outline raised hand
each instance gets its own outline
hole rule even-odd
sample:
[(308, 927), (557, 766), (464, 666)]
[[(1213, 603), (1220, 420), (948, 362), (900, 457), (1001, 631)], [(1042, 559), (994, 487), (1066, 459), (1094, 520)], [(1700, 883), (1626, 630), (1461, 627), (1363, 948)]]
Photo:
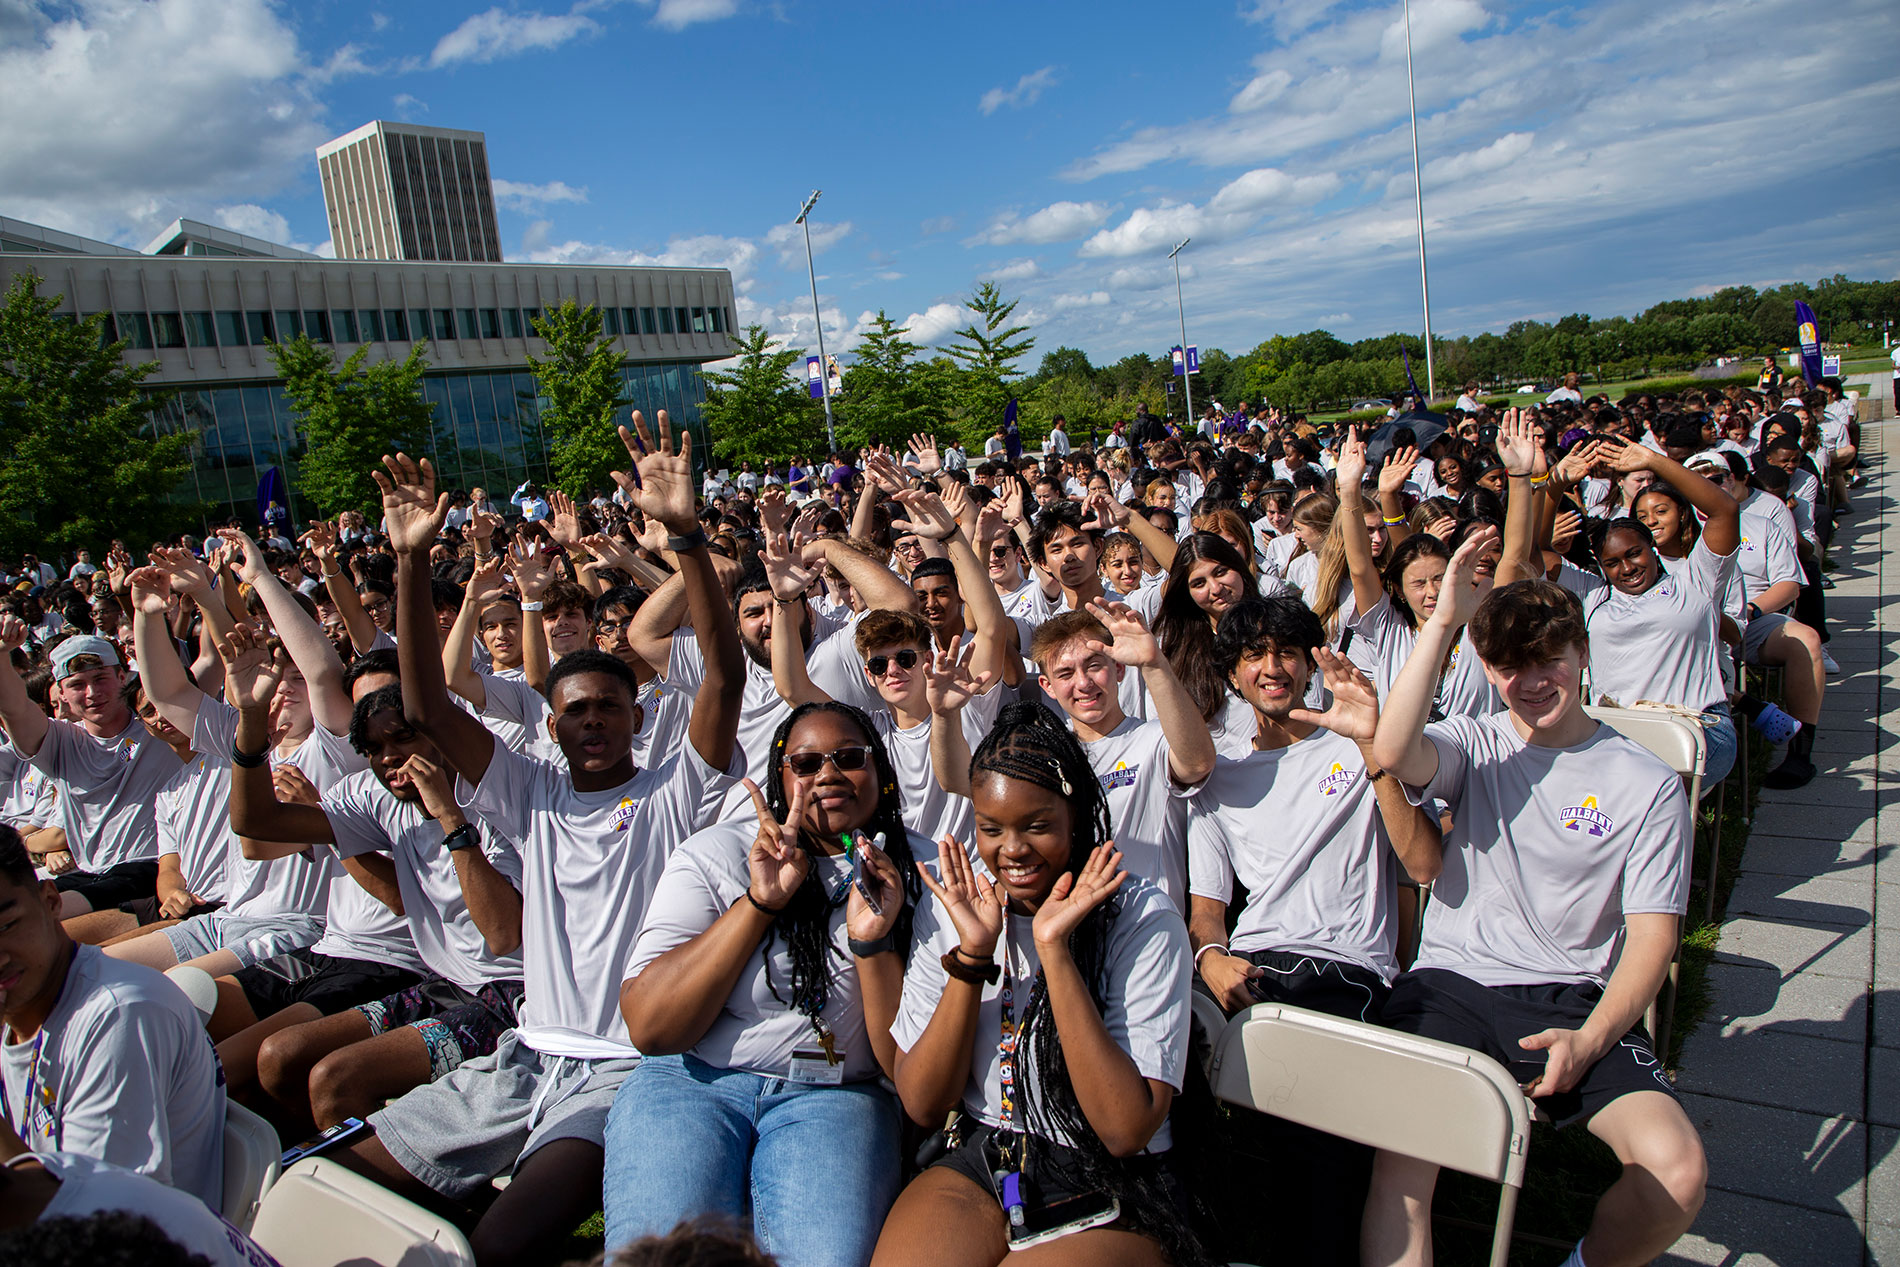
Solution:
[(980, 556), (987, 563), (987, 548), (994, 539), (1008, 535), (1009, 530), (1001, 510), (992, 502), (985, 505), (977, 512), (975, 529), (971, 535)]
[(786, 532), (795, 518), (795, 512), (788, 499), (783, 487), (775, 485), (764, 490), (758, 502), (758, 513), (762, 532), (768, 536)]
[(381, 489), (386, 528), (391, 546), (399, 553), (419, 553), (426, 556), (440, 532), (447, 516), (449, 498), (447, 493), (437, 493), (433, 465), (425, 458), (418, 462), (403, 453), (383, 457), (384, 470), (372, 470), (371, 475)]
[(121, 544), (114, 544), (107, 557), (107, 572), (109, 588), (116, 593), (122, 594), (126, 592), (128, 577), (134, 566), (134, 560)]
[(1165, 662), (1158, 640), (1148, 628), (1139, 613), (1128, 604), (1097, 599), (1088, 601), (1087, 610), (1105, 625), (1113, 640), (1107, 644), (1091, 639), (1085, 644), (1088, 651), (1105, 653), (1118, 663), (1136, 669), (1158, 667)]
[(216, 645), (224, 669), (226, 691), (233, 704), (242, 711), (266, 710), (270, 708), (281, 675), (263, 635), (247, 624), (238, 624), (224, 637), (217, 640)]
[[(227, 547), (230, 559), (240, 579), (253, 586), (269, 572), (262, 548), (247, 534), (238, 529), (223, 528), (218, 530), (218, 535)], [(334, 559), (334, 547), (332, 543), (327, 552), (314, 545), (309, 546), (318, 556), (320, 570)], [(305, 532), (304, 537), (307, 543), (314, 533), (314, 527), (312, 532)]]
[(317, 807), (321, 806), (321, 793), (310, 779), (296, 765), (284, 764), (275, 767), (272, 772), (274, 789), (278, 800), (285, 804), (295, 804)]
[(574, 549), (580, 542), (582, 533), (578, 511), (572, 499), (559, 489), (549, 491), (546, 498), (550, 507), (549, 530), (555, 541), (567, 549)]
[(149, 566), (134, 570), (127, 579), (134, 611), (163, 616), (170, 610), (172, 595), (171, 576), (163, 567)]
[(1550, 549), (1559, 554), (1567, 554), (1570, 547), (1583, 527), (1583, 515), (1574, 509), (1564, 509), (1554, 517), (1551, 534)]
[(1613, 443), (1606, 443), (1606, 449), (1602, 456), (1616, 473), (1621, 474), (1644, 470), (1653, 469), (1653, 461), (1658, 455), (1648, 447), (1640, 443), (1625, 441), (1618, 437), (1613, 439)]
[(978, 965), (992, 960), (1004, 925), (1006, 896), (1001, 886), (976, 874), (964, 846), (946, 834), (939, 842), (938, 877), (933, 877), (928, 868), (920, 865), (916, 868), (921, 880), (941, 905), (958, 934), (960, 956)]
[(1566, 488), (1576, 487), (1587, 476), (1603, 455), (1604, 442), (1600, 439), (1589, 439), (1576, 444), (1558, 463), (1555, 472), (1558, 481)]
[(1443, 580), (1437, 604), (1432, 619), (1458, 628), (1468, 623), (1484, 597), (1478, 586), (1477, 568), (1479, 560), (1486, 552), (1497, 548), (1502, 537), (1495, 526), (1488, 525), (1472, 533), (1452, 556)]
[(945, 650), (926, 656), (924, 664), (927, 703), (933, 714), (950, 714), (960, 711), (969, 701), (985, 692), (996, 675), (992, 671), (972, 676), (969, 668), (976, 647), (973, 640), (964, 646), (961, 653)]
[(913, 533), (922, 539), (942, 541), (956, 534), (958, 525), (941, 498), (926, 489), (904, 489), (893, 494), (892, 499), (905, 507), (907, 520)]
[(1106, 529), (1118, 529), (1126, 527), (1132, 519), (1133, 511), (1125, 505), (1117, 501), (1107, 493), (1099, 491), (1089, 496), (1087, 504)]
[(942, 469), (938, 444), (934, 437), (919, 433), (911, 436), (908, 447), (917, 469), (923, 477), (928, 478), (937, 473)]
[(667, 411), (656, 412), (657, 443), (651, 434), (640, 410), (632, 413), (633, 428), (619, 427), (619, 436), (633, 464), (631, 473), (614, 472), (630, 503), (647, 516), (662, 521), (671, 535), (685, 536), (697, 531), (696, 502), (691, 471), (692, 435), (682, 430), (676, 450)]
[(479, 606), (497, 597), (504, 591), (506, 578), (503, 574), (500, 557), (492, 555), (477, 561), (464, 590), (465, 602)]
[(1419, 450), (1415, 445), (1394, 449), (1386, 455), (1378, 477), (1378, 490), (1383, 495), (1400, 493), (1416, 467), (1419, 459)]
[(0, 654), (9, 654), (26, 644), (28, 637), (28, 628), (18, 617), (10, 613), (0, 614)]
[(773, 815), (763, 794), (755, 783), (748, 778), (741, 781), (752, 797), (757, 815), (757, 834), (748, 855), (749, 885), (748, 892), (757, 905), (773, 911), (781, 910), (789, 904), (802, 885), (811, 865), (810, 857), (797, 841), (799, 825), (804, 816), (806, 793), (803, 783), (792, 781), (786, 821), (782, 822)]
[(854, 836), (866, 884), (877, 897), (878, 906), (875, 910), (854, 882), (849, 891), (845, 919), (848, 937), (860, 941), (878, 942), (892, 931), (903, 908), (905, 896), (901, 874), (885, 852), (860, 834)]
[(150, 553), (152, 563), (170, 575), (173, 589), (197, 599), (207, 599), (212, 593), (212, 575), (201, 560), (183, 549), (164, 547), (157, 547)]
[(472, 510), (465, 527), (466, 534), (477, 547), (478, 552), (486, 553), (489, 543), (494, 535), (503, 525), (503, 519), (499, 514), (481, 510)]
[(1541, 431), (1523, 410), (1512, 408), (1505, 411), (1499, 426), (1496, 450), (1509, 476), (1536, 476), (1542, 474), (1547, 464), (1542, 445)]
[(1366, 444), (1360, 432), (1354, 427), (1341, 443), (1335, 471), (1335, 485), (1340, 502), (1351, 505), (1363, 500), (1363, 484), (1367, 463)]
[(1377, 727), (1379, 704), (1376, 689), (1358, 668), (1346, 657), (1322, 645), (1314, 650), (1315, 659), (1323, 671), (1325, 686), (1332, 694), (1331, 704), (1326, 710), (1316, 712), (1301, 708), (1292, 709), (1288, 715), (1292, 721), (1316, 725), (1361, 744), (1370, 744)]
[[(312, 550), (317, 556), (320, 568), (327, 571), (332, 569), (336, 558), (337, 538), (337, 527), (333, 521), (316, 520), (299, 538), (300, 542)], [(226, 535), (234, 530), (220, 530), (221, 535)]]
[(785, 534), (768, 535), (764, 542), (761, 556), (764, 569), (774, 597), (782, 602), (793, 602), (806, 593), (814, 576), (814, 570), (805, 564), (801, 556), (793, 552)]
[(579, 544), (603, 566), (615, 568), (632, 575), (636, 561), (632, 553), (618, 537), (601, 534), (594, 534), (582, 538)]
[(1067, 955), (1070, 937), (1091, 911), (1114, 895), (1125, 884), (1128, 874), (1121, 866), (1121, 855), (1111, 841), (1094, 849), (1078, 876), (1064, 872), (1033, 916), (1032, 932), (1040, 956), (1046, 961), (1053, 954)]
[(1006, 522), (1012, 525), (1024, 519), (1024, 492), (1021, 480), (1011, 477), (1003, 480), (997, 496), (991, 503), (999, 508)]
[(517, 537), (509, 546), (510, 572), (524, 602), (538, 601), (556, 578), (549, 559), (542, 551), (541, 543), (536, 539)]
[(863, 459), (864, 472), (873, 485), (889, 497), (909, 488), (909, 476), (887, 452), (882, 450), (867, 450)]

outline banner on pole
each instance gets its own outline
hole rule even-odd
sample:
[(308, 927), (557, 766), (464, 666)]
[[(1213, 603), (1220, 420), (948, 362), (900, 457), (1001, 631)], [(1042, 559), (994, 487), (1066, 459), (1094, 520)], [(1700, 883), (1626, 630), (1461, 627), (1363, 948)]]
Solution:
[(1172, 373), (1176, 376), (1199, 373), (1198, 356), (1198, 347), (1190, 344), (1185, 350), (1178, 346), (1171, 348)]
[(826, 394), (823, 370), (819, 356), (807, 356), (807, 365), (808, 387), (811, 398), (820, 399)]
[(1811, 386), (1815, 385), (1823, 375), (1817, 318), (1809, 305), (1798, 300), (1795, 305), (1797, 321), (1797, 340), (1800, 350), (1803, 376)]
[(1824, 377), (1838, 377), (1841, 372), (1841, 354), (1822, 354), (1822, 373)]

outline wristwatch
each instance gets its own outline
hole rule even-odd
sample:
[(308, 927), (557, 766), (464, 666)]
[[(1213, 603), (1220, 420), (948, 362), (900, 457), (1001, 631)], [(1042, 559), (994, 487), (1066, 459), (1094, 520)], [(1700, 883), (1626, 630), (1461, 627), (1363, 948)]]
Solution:
[(708, 544), (709, 537), (703, 528), (697, 528), (685, 535), (668, 535), (665, 549), (674, 553), (681, 553)]
[(446, 850), (453, 851), (458, 849), (480, 847), (481, 841), (478, 833), (473, 823), (465, 822), (460, 826), (446, 834), (443, 840), (443, 845)]

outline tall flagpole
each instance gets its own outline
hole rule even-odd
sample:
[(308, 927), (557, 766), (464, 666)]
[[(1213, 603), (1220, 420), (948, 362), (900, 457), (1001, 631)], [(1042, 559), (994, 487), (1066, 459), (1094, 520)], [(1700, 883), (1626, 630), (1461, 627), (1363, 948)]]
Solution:
[(803, 227), (808, 260), (808, 277), (810, 281), (818, 343), (821, 390), (827, 430), (828, 452), (838, 452), (829, 387), (829, 362), (826, 355), (822, 329), (822, 318), (816, 286), (808, 217), (823, 191), (814, 190), (803, 205), (795, 222)]
[(1427, 399), (1422, 405), (1429, 408), (1430, 398), (1435, 395), (1435, 379), (1424, 224), (1422, 204), (1422, 172), (1420, 164), (1415, 89), (1414, 85), (1411, 30), (1409, 18), (1409, 0), (1404, 0), (1404, 16), (1408, 81), (1408, 96), (1410, 101), (1412, 146), (1414, 159), (1417, 227), (1425, 333), (1425, 352), (1428, 378)]
[(1187, 343), (1178, 256), (1182, 249), (1189, 244), (1190, 238), (1182, 241), (1171, 251), (1168, 258), (1173, 262), (1177, 289), (1177, 308), (1181, 334), (1182, 372), (1186, 415), (1183, 427), (1183, 435), (1191, 435), (1196, 425), (1192, 410), (1191, 387), (1191, 375), (1187, 361)]

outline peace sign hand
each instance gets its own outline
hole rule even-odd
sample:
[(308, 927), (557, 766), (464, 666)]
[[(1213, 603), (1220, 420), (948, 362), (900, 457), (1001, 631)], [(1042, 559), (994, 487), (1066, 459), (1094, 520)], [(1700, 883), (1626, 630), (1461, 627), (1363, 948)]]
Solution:
[(1122, 856), (1111, 841), (1094, 849), (1079, 876), (1066, 873), (1060, 877), (1035, 914), (1032, 925), (1033, 936), (1040, 956), (1045, 960), (1057, 955), (1067, 955), (1069, 938), (1092, 910), (1115, 895), (1129, 875), (1120, 865)]
[(947, 834), (939, 841), (938, 878), (933, 878), (928, 868), (917, 866), (919, 877), (941, 905), (958, 934), (961, 957), (978, 964), (992, 960), (1004, 925), (1006, 895), (1000, 885), (976, 875), (965, 848)]
[(804, 817), (806, 794), (803, 784), (793, 781), (785, 823), (775, 818), (758, 786), (748, 778), (741, 781), (752, 797), (757, 815), (758, 831), (748, 856), (749, 883), (748, 893), (756, 904), (774, 912), (782, 910), (791, 902), (803, 883), (811, 865), (810, 857), (798, 842), (798, 825)]

